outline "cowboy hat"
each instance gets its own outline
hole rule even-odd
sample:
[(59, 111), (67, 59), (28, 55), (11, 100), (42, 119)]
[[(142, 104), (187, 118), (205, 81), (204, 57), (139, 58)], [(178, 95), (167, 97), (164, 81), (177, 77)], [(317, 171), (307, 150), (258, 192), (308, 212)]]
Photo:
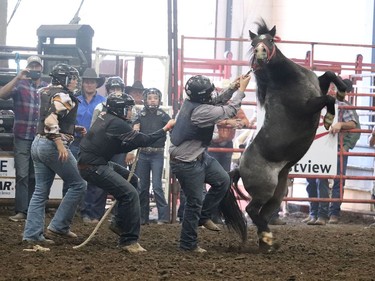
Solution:
[(141, 81), (135, 81), (132, 86), (126, 86), (125, 89), (125, 93), (129, 93), (132, 90), (138, 90), (143, 91), (145, 89)]
[(91, 68), (87, 68), (84, 72), (81, 78), (82, 80), (87, 79), (92, 79), (96, 80), (97, 84), (97, 87), (95, 88), (99, 88), (104, 84), (105, 80), (105, 77), (98, 77), (97, 73), (96, 73), (95, 69)]

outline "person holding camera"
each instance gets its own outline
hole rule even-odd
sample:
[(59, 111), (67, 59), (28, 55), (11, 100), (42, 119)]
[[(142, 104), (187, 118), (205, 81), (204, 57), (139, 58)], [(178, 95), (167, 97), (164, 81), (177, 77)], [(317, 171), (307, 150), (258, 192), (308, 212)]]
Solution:
[(14, 105), (14, 123), (13, 127), (14, 141), (14, 156), (16, 177), (15, 190), (15, 215), (9, 217), (10, 220), (16, 222), (25, 220), (30, 200), (35, 188), (35, 176), (33, 164), (31, 157), (31, 145), (36, 134), (37, 124), (39, 116), (40, 100), (39, 89), (49, 84), (41, 80), (41, 75), (43, 67), (41, 57), (34, 55), (28, 58), (26, 68), (21, 71), (8, 83), (0, 89), (0, 99), (7, 99), (12, 98)]

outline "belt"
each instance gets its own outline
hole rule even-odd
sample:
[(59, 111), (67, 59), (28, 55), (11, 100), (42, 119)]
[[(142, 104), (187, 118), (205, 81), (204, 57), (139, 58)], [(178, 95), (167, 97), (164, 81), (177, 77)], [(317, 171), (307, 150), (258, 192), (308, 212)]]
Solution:
[(142, 150), (140, 151), (147, 153), (162, 152), (164, 152), (164, 147), (159, 148), (151, 147), (143, 147), (139, 149)]
[(77, 163), (77, 166), (79, 170), (84, 170), (94, 167), (98, 166), (96, 165), (85, 164)]
[[(37, 134), (37, 137), (45, 139), (52, 141), (54, 141), (46, 136), (48, 135), (39, 134)], [(72, 142), (73, 141), (63, 140), (62, 141), (64, 145), (68, 145), (69, 146)]]
[(176, 163), (190, 163), (198, 161), (201, 161), (203, 158), (203, 153), (199, 155), (196, 158), (191, 161), (183, 161), (179, 159), (173, 157), (169, 160)]
[(46, 135), (38, 134), (37, 135), (38, 137), (47, 139), (47, 136)]

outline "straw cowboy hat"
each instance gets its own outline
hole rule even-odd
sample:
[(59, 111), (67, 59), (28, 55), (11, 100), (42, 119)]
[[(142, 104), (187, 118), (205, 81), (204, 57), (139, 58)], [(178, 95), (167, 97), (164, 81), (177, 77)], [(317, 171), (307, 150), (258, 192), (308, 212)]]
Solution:
[(95, 88), (99, 88), (104, 84), (105, 80), (105, 77), (98, 77), (97, 73), (96, 73), (95, 69), (91, 68), (87, 68), (84, 72), (81, 78), (83, 79), (81, 80), (88, 79), (92, 79), (96, 80), (97, 84), (97, 87)]
[(141, 81), (135, 81), (132, 86), (126, 86), (125, 89), (125, 93), (129, 93), (132, 90), (136, 90), (143, 91), (145, 89)]

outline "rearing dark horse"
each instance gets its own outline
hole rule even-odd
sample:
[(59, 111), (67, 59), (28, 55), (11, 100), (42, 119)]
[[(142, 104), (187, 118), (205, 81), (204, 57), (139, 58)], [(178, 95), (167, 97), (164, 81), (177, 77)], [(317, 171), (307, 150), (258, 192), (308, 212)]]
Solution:
[(335, 112), (335, 98), (327, 94), (328, 89), (331, 82), (335, 84), (339, 92), (344, 92), (346, 87), (342, 80), (332, 72), (327, 72), (319, 77), (311, 71), (295, 63), (284, 56), (274, 43), (276, 31), (275, 25), (270, 31), (263, 19), (258, 24), (258, 36), (249, 30), (252, 43), (253, 56), (251, 64), (257, 83), (257, 100), (265, 110), (265, 116), (264, 123), (253, 141), (243, 154), (239, 168), (231, 172), (235, 187), (241, 176), (246, 191), (251, 195), (251, 201), (245, 209), (258, 229), (259, 247), (263, 250), (269, 251), (274, 249), (273, 236), (268, 224), (272, 215), (279, 207), (287, 191), (287, 180), (290, 168), (300, 160), (308, 150), (314, 139), (319, 123), (322, 108), (327, 106), (327, 113), (324, 118), (324, 125), (327, 130), (332, 123)]

